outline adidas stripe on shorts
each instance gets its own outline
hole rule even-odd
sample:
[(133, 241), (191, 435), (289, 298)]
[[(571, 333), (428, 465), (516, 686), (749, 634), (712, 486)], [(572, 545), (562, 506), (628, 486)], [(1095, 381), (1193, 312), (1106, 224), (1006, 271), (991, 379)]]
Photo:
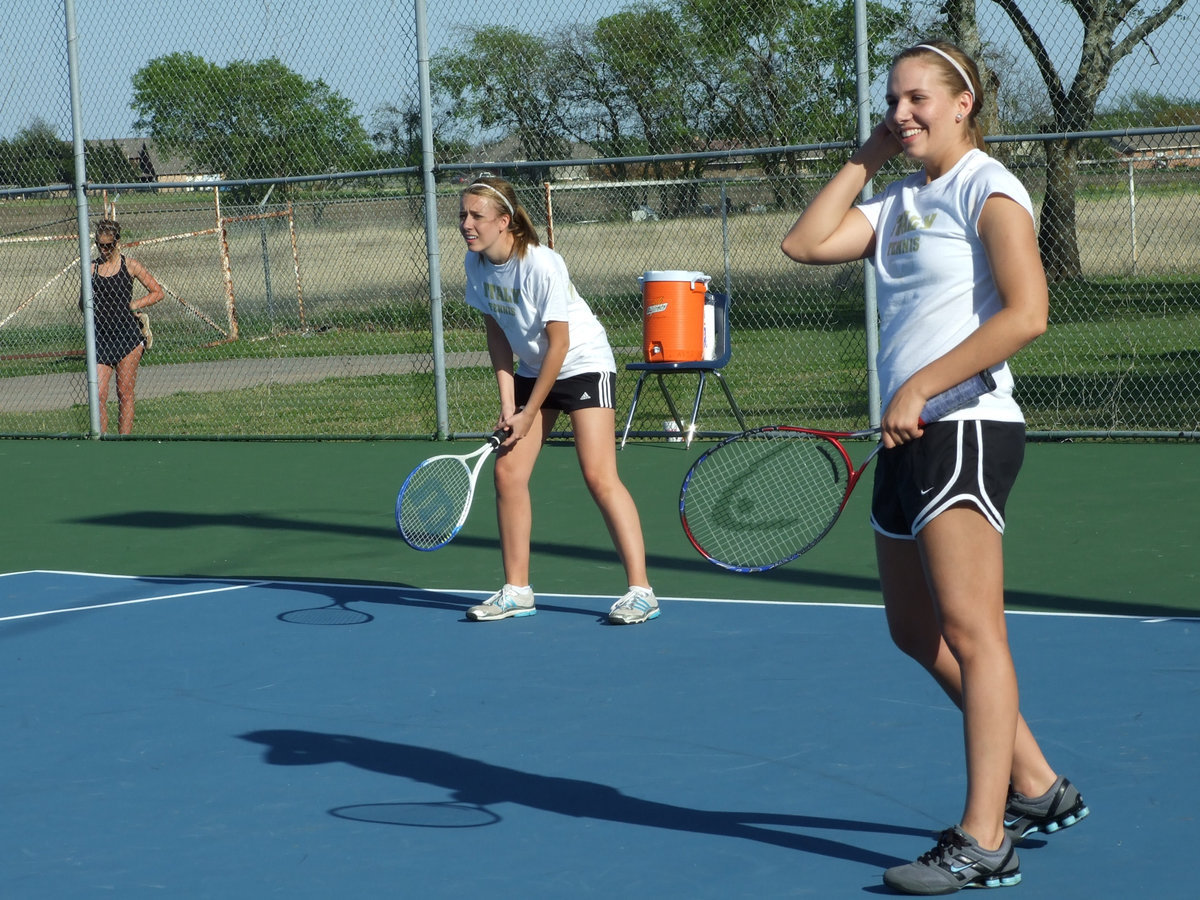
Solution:
[[(614, 389), (616, 372), (590, 372), (557, 379), (541, 408), (568, 412), (589, 408), (602, 408), (615, 409)], [(518, 408), (524, 407), (531, 395), (536, 379), (515, 375), (514, 380), (515, 401)]]

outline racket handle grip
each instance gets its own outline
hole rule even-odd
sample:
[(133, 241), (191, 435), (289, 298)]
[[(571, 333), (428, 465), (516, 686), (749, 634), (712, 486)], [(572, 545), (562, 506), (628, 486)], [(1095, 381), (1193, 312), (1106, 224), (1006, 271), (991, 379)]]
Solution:
[(495, 448), (499, 447), (502, 442), (508, 437), (512, 430), (504, 427), (495, 431), (488, 440), (493, 446)]
[(920, 420), (922, 425), (932, 423), (970, 403), (977, 398), (994, 390), (997, 385), (990, 371), (984, 370), (961, 383), (929, 399), (924, 407)]

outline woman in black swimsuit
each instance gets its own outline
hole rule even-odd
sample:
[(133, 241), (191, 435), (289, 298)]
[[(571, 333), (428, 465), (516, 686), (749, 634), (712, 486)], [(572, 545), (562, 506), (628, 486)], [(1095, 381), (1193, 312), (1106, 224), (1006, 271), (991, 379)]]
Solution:
[[(98, 222), (95, 231), (99, 260), (93, 261), (91, 276), (96, 347), (101, 433), (107, 430), (107, 402), (112, 374), (116, 372), (119, 434), (131, 433), (134, 416), (134, 391), (138, 367), (146, 345), (135, 312), (158, 302), (164, 295), (162, 287), (140, 263), (119, 253), (120, 228), (116, 220), (104, 219)], [(133, 301), (133, 282), (136, 278), (148, 292), (137, 300)]]

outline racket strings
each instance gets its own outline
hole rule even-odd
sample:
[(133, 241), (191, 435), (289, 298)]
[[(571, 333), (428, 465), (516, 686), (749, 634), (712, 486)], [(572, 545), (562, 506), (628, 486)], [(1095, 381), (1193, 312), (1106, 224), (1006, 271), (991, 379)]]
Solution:
[(769, 433), (724, 444), (697, 465), (687, 485), (684, 500), (684, 518), (695, 542), (712, 559), (736, 568), (765, 568), (795, 557), (820, 539), (836, 520), (845, 497), (851, 471), (836, 444), (818, 436)]
[(437, 547), (452, 538), (459, 527), (472, 493), (471, 472), (459, 458), (446, 457), (430, 461), (413, 472), (402, 490), (399, 506), (398, 522), (405, 539), (414, 546), (426, 548)]

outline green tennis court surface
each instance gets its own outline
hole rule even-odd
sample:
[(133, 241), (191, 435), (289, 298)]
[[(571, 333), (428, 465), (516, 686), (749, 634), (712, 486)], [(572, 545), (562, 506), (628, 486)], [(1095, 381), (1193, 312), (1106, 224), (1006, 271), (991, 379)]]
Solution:
[[(0, 460), (8, 525), (0, 553), (0, 572), (37, 568), (137, 574), (333, 579), (494, 590), (501, 580), (489, 473), (485, 471), (471, 517), (452, 545), (430, 554), (409, 550), (397, 536), (393, 522), (395, 494), (410, 468), (446, 443), (203, 443), (0, 441)], [(1032, 444), (1009, 506), (1006, 561), (1010, 608), (1155, 615), (1200, 609), (1197, 510), (1200, 506), (1200, 447), (1184, 444)], [(879, 602), (871, 535), (866, 521), (870, 484), (860, 485), (831, 535), (816, 550), (784, 568), (753, 577), (730, 574), (704, 562), (683, 536), (678, 519), (678, 492), (684, 473), (703, 447), (631, 445), (619, 455), (621, 473), (640, 506), (653, 584), (661, 595), (787, 601)], [(548, 446), (534, 475), (533, 585), (540, 592), (620, 594), (626, 587), (602, 522), (583, 485), (572, 446)], [(455, 453), (474, 449), (476, 442), (454, 442)], [(860, 460), (869, 445), (859, 444), (853, 451)]]

